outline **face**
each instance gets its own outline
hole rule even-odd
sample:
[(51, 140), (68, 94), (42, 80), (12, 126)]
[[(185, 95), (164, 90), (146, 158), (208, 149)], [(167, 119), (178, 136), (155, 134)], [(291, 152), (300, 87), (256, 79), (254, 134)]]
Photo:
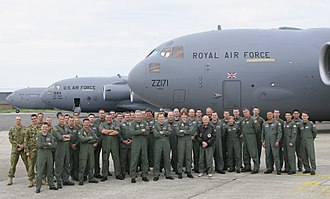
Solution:
[(230, 115), (229, 111), (225, 111), (223, 115), (224, 115), (224, 118), (228, 119)]
[(44, 118), (43, 114), (38, 114), (38, 121), (43, 121), (43, 116)]
[(174, 115), (174, 113), (172, 112), (168, 112), (168, 116), (167, 116), (169, 121), (173, 121)]
[(21, 117), (19, 116), (18, 115), (15, 119), (15, 124), (19, 126), (20, 124), (21, 126)]
[(234, 118), (230, 118), (229, 120), (229, 124), (232, 125), (236, 122), (235, 121)]
[(272, 112), (268, 112), (267, 114), (267, 118), (268, 120), (272, 120), (273, 118), (273, 113)]
[(151, 119), (152, 117), (152, 113), (148, 111), (147, 113), (146, 111), (146, 117), (147, 119)]
[(202, 111), (201, 110), (197, 110), (196, 113), (197, 118), (198, 117), (202, 117)]
[(173, 113), (174, 111), (174, 115), (175, 117), (179, 117), (180, 115), (179, 109), (174, 109)]
[(78, 118), (74, 118), (74, 125), (77, 126), (79, 125), (79, 119)]
[(131, 115), (128, 113), (126, 113), (124, 117), (125, 119), (125, 121), (129, 122), (131, 119)]
[(73, 118), (69, 118), (68, 123), (69, 126), (73, 126), (74, 122), (74, 119)]
[[(238, 117), (240, 115), (240, 111), (238, 109), (234, 109), (233, 111), (233, 115), (236, 117)], [(243, 113), (244, 115), (244, 112)]]
[(44, 123), (41, 127), (41, 129), (44, 134), (48, 132), (48, 126), (45, 124)]
[(92, 124), (93, 123), (94, 123), (95, 116), (93, 115), (89, 115), (88, 118)]
[(122, 114), (118, 114), (117, 117), (117, 119), (120, 123), (123, 119), (123, 115)]
[(85, 120), (83, 123), (83, 125), (85, 129), (89, 129), (90, 123), (90, 121), (89, 120)]
[(78, 112), (74, 112), (73, 115), (75, 117), (79, 117), (79, 113)]
[(275, 118), (279, 118), (280, 114), (281, 113), (277, 110), (274, 111), (274, 116)]
[(286, 113), (285, 116), (286, 120), (289, 121), (291, 120), (292, 116), (290, 113)]
[(104, 110), (100, 110), (99, 113), (99, 117), (102, 121), (105, 117), (105, 111)]
[(211, 108), (207, 108), (206, 111), (206, 115), (210, 117), (212, 116), (212, 112), (213, 112)]
[(110, 115), (106, 115), (106, 119), (105, 117), (107, 123), (111, 123), (112, 121), (112, 116)]
[(195, 116), (195, 112), (194, 109), (190, 109), (189, 112), (189, 117), (193, 118)]
[(186, 122), (187, 118), (187, 115), (183, 114), (182, 116), (181, 114), (181, 118), (183, 122)]
[(136, 114), (135, 112), (135, 120), (138, 122), (142, 121), (142, 113), (141, 112), (137, 112)]
[(243, 112), (245, 118), (250, 117), (250, 111), (247, 109), (246, 108)]
[(46, 120), (46, 121), (49, 127), (50, 126), (52, 125), (52, 121), (51, 118), (47, 117)]
[(253, 113), (255, 116), (259, 116), (260, 112), (261, 111), (257, 108), (255, 108), (253, 109)]
[(308, 121), (309, 117), (308, 114), (303, 113), (302, 115), (302, 119), (304, 122)]
[(37, 117), (36, 116), (32, 116), (31, 119), (32, 124), (35, 125), (37, 124)]
[(294, 111), (293, 115), (294, 119), (299, 119), (300, 113), (298, 111)]
[(154, 113), (154, 117), (157, 121), (159, 114), (158, 112), (157, 112)]
[(218, 116), (217, 113), (212, 113), (212, 121), (217, 121), (218, 120)]
[(68, 123), (69, 117), (70, 116), (64, 116), (65, 123)]
[(59, 116), (58, 118), (58, 122), (60, 125), (64, 125), (65, 119), (64, 121), (64, 116)]
[(135, 113), (133, 111), (131, 114), (130, 112), (131, 120), (133, 120), (135, 119)]
[(158, 120), (160, 123), (164, 123), (165, 118), (164, 115), (165, 114), (159, 114), (158, 116)]
[(110, 113), (109, 113), (113, 120), (115, 117), (115, 112), (114, 111), (110, 111)]
[(209, 124), (209, 118), (207, 117), (203, 117), (202, 122), (203, 120), (203, 125), (206, 126)]

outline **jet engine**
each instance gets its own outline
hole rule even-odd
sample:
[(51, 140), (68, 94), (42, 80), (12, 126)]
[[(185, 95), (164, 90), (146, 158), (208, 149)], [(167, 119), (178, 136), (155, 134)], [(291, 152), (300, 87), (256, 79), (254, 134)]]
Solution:
[(320, 58), (319, 59), (319, 69), (321, 78), (324, 84), (329, 85), (330, 85), (330, 42), (329, 42), (325, 44), (321, 50)]
[(126, 84), (115, 84), (117, 83), (105, 85), (103, 87), (103, 99), (106, 101), (113, 101), (130, 100), (130, 91), (126, 81)]

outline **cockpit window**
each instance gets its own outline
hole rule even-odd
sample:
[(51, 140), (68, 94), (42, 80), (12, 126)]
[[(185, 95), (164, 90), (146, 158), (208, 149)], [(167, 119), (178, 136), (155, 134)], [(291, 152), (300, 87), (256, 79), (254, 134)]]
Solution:
[(60, 90), (61, 88), (61, 86), (59, 85), (55, 85), (54, 88), (54, 90)]
[(146, 58), (147, 58), (151, 56), (155, 55), (159, 53), (159, 49), (155, 49), (150, 53), (148, 54)]
[(171, 53), (171, 48), (169, 47), (165, 47), (167, 48), (163, 48), (160, 54), (162, 56), (167, 58), (170, 57)]
[(177, 47), (173, 47), (172, 50), (172, 58), (183, 58), (184, 56), (183, 47), (181, 46), (175, 46)]
[(177, 46), (173, 47), (166, 47), (161, 50), (160, 55), (163, 57), (168, 58), (172, 57), (170, 58), (183, 58), (184, 56), (184, 51), (183, 46)]

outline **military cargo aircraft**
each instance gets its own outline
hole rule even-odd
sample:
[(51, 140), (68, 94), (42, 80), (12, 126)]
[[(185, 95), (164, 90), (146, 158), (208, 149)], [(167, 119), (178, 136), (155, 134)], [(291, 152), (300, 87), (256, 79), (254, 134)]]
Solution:
[(48, 105), (43, 102), (42, 101), (40, 97), (41, 93), (47, 88), (41, 87), (31, 87), (29, 88), (25, 88), (17, 90), (10, 94), (6, 99), (7, 102), (12, 105), (16, 108), (16, 112), (18, 113), (20, 112), (20, 108), (35, 109), (50, 109), (54, 108), (50, 105)]
[(153, 110), (158, 110), (158, 108), (145, 102), (138, 97), (132, 97), (127, 83), (127, 76), (116, 75), (118, 76), (106, 77), (79, 77), (66, 79), (58, 81), (49, 86), (41, 95), (41, 98), (43, 102), (58, 109), (79, 112), (96, 112), (101, 108), (107, 111), (113, 110), (114, 111), (124, 111), (149, 108)]
[(128, 82), (129, 86), (133, 92), (144, 100), (156, 106), (167, 108), (181, 107), (204, 108), (210, 106), (219, 112), (228, 109), (259, 106), (263, 112), (279, 109), (283, 112), (295, 109), (307, 110), (313, 120), (330, 120), (330, 113), (330, 59), (330, 28), (301, 29), (286, 27), (275, 29), (239, 29), (210, 31), (183, 36), (164, 43), (157, 47), (143, 60), (129, 71)]

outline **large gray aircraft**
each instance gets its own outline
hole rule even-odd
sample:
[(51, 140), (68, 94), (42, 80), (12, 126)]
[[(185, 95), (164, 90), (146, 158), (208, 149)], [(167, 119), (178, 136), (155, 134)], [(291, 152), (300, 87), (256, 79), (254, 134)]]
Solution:
[(131, 69), (128, 78), (128, 83), (133, 92), (144, 100), (157, 106), (169, 108), (180, 107), (205, 108), (209, 106), (219, 112), (228, 109), (259, 106), (263, 112), (277, 108), (283, 112), (295, 109), (307, 110), (313, 120), (330, 120), (330, 102), (330, 73), (330, 42), (330, 28), (302, 29), (283, 27), (278, 29), (240, 29), (211, 31), (188, 35), (174, 39), (162, 44), (155, 49), (143, 60)]
[(132, 97), (130, 94), (130, 90), (127, 83), (127, 76), (119, 76), (107, 77), (80, 77), (65, 79), (54, 83), (44, 90), (41, 96), (43, 102), (58, 109), (79, 112), (96, 112), (101, 108), (107, 111), (113, 110), (114, 111), (124, 111), (149, 108), (156, 111), (158, 108), (145, 102), (138, 97)]
[(41, 99), (40, 97), (41, 93), (47, 88), (41, 87), (29, 87), (31, 88), (27, 88), (19, 89), (10, 94), (6, 99), (7, 102), (16, 108), (16, 112), (20, 112), (19, 108), (36, 109), (52, 109), (53, 107), (44, 103)]

